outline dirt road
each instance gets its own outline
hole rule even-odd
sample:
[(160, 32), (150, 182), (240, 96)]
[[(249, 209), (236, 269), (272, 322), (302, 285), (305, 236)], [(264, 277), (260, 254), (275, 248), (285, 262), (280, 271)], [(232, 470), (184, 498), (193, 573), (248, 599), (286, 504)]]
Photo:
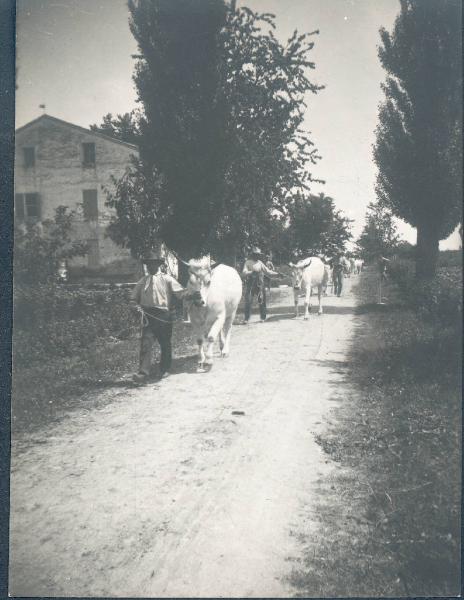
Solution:
[(14, 443), (12, 448), (10, 594), (18, 596), (283, 597), (294, 594), (287, 577), (301, 553), (300, 539), (317, 527), (310, 517), (319, 479), (329, 476), (333, 467), (314, 440), (330, 410), (347, 394), (344, 362), (354, 323), (354, 303), (351, 293), (348, 279), (344, 298), (326, 297), (326, 313), (320, 318), (314, 312), (308, 321), (292, 319), (290, 293), (275, 306), (268, 322), (234, 327), (230, 358), (217, 360), (210, 374), (178, 373), (158, 384), (135, 389), (105, 391), (111, 401), (73, 412), (51, 429)]

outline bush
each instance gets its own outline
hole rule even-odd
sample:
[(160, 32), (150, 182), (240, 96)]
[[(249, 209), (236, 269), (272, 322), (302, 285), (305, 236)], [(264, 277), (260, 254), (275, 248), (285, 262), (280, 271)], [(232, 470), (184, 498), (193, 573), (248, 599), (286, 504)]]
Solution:
[(462, 267), (462, 250), (448, 250), (444, 251), (440, 251), (438, 261), (439, 267)]
[(64, 205), (56, 208), (54, 218), (33, 224), (23, 224), (15, 226), (14, 243), (14, 266), (15, 280), (24, 284), (46, 283), (56, 279), (58, 267), (62, 260), (85, 255), (88, 250), (86, 242), (73, 239), (73, 228), (76, 211), (70, 211)]
[(121, 339), (128, 337), (137, 326), (137, 322), (129, 307), (128, 290), (113, 289), (103, 290), (73, 290), (55, 285), (45, 285), (31, 286), (16, 286), (14, 292), (14, 353), (15, 363), (20, 365), (42, 360), (48, 356), (70, 356), (87, 351), (94, 347), (100, 338), (114, 337)]
[(407, 303), (421, 313), (424, 317), (446, 325), (460, 328), (462, 316), (462, 273), (460, 267), (439, 268), (436, 276), (428, 281), (419, 281), (415, 279), (413, 261), (399, 259), (392, 262), (388, 271), (389, 275), (399, 286), (403, 296)]

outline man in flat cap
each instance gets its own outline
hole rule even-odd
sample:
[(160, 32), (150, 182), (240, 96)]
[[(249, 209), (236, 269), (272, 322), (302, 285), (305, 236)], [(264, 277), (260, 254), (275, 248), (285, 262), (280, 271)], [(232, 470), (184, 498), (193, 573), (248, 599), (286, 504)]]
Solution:
[(159, 368), (159, 375), (161, 379), (167, 376), (171, 367), (172, 357), (172, 348), (171, 343), (173, 327), (173, 308), (172, 304), (173, 296), (181, 298), (186, 294), (186, 290), (179, 284), (175, 278), (166, 273), (164, 253), (159, 249), (150, 251), (143, 256), (142, 261), (146, 267), (148, 274), (138, 281), (131, 294), (131, 300), (135, 305), (136, 309), (142, 314), (142, 328), (140, 352), (139, 371), (133, 377), (134, 381), (140, 383), (148, 379), (151, 373), (151, 358), (154, 341), (157, 340), (160, 346), (161, 354)]

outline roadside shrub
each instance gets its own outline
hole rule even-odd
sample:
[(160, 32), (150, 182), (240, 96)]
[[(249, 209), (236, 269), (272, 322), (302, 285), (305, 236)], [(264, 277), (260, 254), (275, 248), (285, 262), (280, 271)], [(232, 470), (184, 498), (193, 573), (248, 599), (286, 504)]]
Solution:
[(462, 250), (448, 250), (442, 251), (439, 254), (438, 264), (440, 268), (449, 267), (462, 267), (463, 262), (462, 259)]
[(137, 321), (129, 308), (128, 295), (130, 290), (113, 289), (103, 290), (74, 290), (56, 285), (38, 285), (34, 286), (16, 286), (14, 292), (14, 356), (15, 364), (28, 364), (35, 361), (42, 360), (48, 356), (69, 356), (91, 350), (99, 340), (111, 337), (122, 339), (129, 336), (137, 327)]
[(404, 299), (409, 305), (422, 314), (424, 318), (432, 320), (442, 324), (460, 328), (462, 316), (462, 273), (460, 267), (439, 268), (436, 276), (428, 281), (419, 281), (414, 278), (414, 262), (399, 259), (392, 262), (388, 270), (389, 275), (398, 285)]

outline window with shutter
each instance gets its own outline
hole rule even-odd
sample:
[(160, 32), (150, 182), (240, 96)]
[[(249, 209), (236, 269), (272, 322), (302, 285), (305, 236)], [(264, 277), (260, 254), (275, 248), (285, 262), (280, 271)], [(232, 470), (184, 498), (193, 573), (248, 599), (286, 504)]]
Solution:
[(15, 215), (18, 220), (24, 220), (25, 216), (24, 198), (24, 194), (15, 194)]
[(90, 190), (83, 190), (83, 213), (85, 221), (98, 221), (98, 210), (97, 189), (92, 189)]
[(83, 153), (83, 166), (88, 167), (95, 166), (96, 160), (95, 143), (82, 143)]
[(27, 168), (34, 167), (35, 165), (35, 148), (33, 147), (25, 147), (24, 149), (23, 147), (24, 159), (24, 166)]
[(24, 195), (25, 199), (24, 203), (25, 209), (25, 215), (28, 220), (40, 220), (41, 215), (40, 206), (40, 199), (38, 193), (27, 193)]

